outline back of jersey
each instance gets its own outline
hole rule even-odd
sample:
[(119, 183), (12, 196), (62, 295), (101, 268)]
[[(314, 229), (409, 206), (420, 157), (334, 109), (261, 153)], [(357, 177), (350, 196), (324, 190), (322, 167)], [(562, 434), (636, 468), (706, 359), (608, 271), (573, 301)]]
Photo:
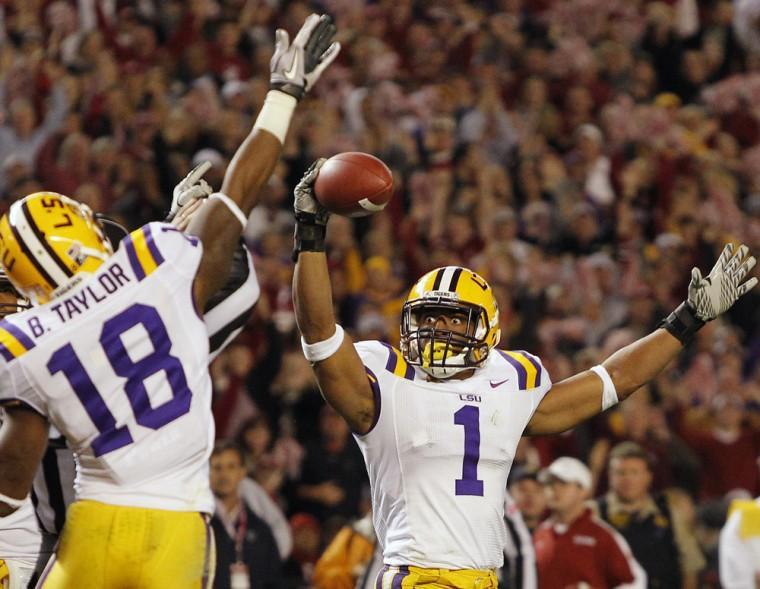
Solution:
[(112, 504), (186, 511), (214, 511), (208, 480), (208, 460), (214, 436), (211, 412), (211, 386), (207, 368), (208, 338), (206, 327), (196, 311), (193, 296), (193, 283), (202, 253), (201, 243), (166, 224), (152, 223), (132, 233), (98, 271), (47, 304), (0, 321), (0, 354), (7, 362), (0, 367), (0, 389), (46, 416), (68, 440), (77, 460), (76, 499), (90, 499)]

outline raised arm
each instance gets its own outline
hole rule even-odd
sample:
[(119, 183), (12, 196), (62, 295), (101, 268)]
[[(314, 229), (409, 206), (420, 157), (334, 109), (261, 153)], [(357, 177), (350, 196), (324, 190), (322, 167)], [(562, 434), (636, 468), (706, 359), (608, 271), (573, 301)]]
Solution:
[(371, 428), (375, 413), (374, 399), (365, 368), (349, 337), (335, 322), (331, 289), (324, 246), (325, 233), (329, 214), (313, 197), (312, 186), (323, 159), (311, 167), (296, 188), (295, 209), (297, 222), (295, 251), (296, 263), (293, 281), (293, 297), (297, 321), (304, 345), (304, 353), (311, 362), (323, 397), (347, 422), (353, 431), (360, 434), (366, 433)]
[(743, 245), (736, 250), (728, 243), (708, 276), (703, 278), (698, 268), (693, 269), (687, 300), (665, 319), (657, 330), (614, 353), (599, 366), (571, 377), (555, 384), (539, 405), (527, 427), (526, 434), (531, 435), (559, 433), (575, 426), (627, 397), (659, 374), (693, 337), (699, 328), (731, 307), (737, 299), (757, 284), (757, 277), (743, 281), (757, 262)]
[(291, 44), (286, 31), (278, 30), (276, 34), (276, 49), (271, 61), (270, 91), (251, 131), (233, 157), (224, 177), (221, 193), (211, 194), (208, 202), (193, 219), (187, 231), (202, 240), (204, 251), (195, 282), (195, 298), (199, 311), (203, 309), (208, 298), (226, 282), (232, 257), (249, 213), (256, 203), (259, 190), (268, 180), (278, 160), (295, 106), (302, 96), (314, 85), (324, 69), (332, 62), (339, 52), (340, 44), (331, 42), (336, 30), (330, 17), (311, 14)]

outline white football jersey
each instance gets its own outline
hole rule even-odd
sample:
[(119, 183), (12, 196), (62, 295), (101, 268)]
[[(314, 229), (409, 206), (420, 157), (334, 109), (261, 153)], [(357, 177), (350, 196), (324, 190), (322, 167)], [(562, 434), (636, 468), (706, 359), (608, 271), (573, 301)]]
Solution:
[(374, 525), (383, 548), (385, 564), (396, 566), (408, 565), (429, 568), (464, 569), (493, 569), (502, 565), (507, 533), (504, 520), (504, 511), (507, 477), (520, 437), (541, 400), (551, 386), (549, 375), (536, 357), (526, 353), (492, 350), (483, 366), (469, 379), (429, 382), (425, 373), (407, 363), (398, 350), (380, 342), (371, 341), (355, 344), (374, 390), (378, 411), (377, 422), (369, 433), (356, 438), (365, 459), (371, 485)]
[(4, 560), (13, 559), (24, 559), (34, 561), (40, 553), (43, 542), (42, 535), (38, 527), (34, 512), (34, 508), (31, 499), (27, 497), (22, 506), (9, 515), (2, 518), (2, 533), (0, 533), (0, 559)]
[(66, 438), (77, 460), (76, 497), (113, 504), (173, 510), (213, 512), (214, 504), (208, 481), (208, 460), (215, 436), (211, 411), (211, 384), (207, 367), (209, 340), (206, 326), (195, 310), (192, 287), (203, 250), (199, 240), (162, 223), (150, 223), (126, 237), (118, 251), (93, 274), (45, 305), (0, 320), (0, 400), (17, 399), (46, 416)]

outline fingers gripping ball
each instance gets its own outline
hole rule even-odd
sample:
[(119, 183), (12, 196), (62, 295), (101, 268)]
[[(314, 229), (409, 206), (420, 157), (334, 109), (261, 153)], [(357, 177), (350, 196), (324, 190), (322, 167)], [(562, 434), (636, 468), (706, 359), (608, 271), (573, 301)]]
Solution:
[(325, 207), (333, 213), (351, 217), (365, 216), (383, 210), (390, 200), (393, 192), (393, 181), (391, 172), (381, 160), (371, 155), (360, 152), (345, 152), (336, 155), (327, 160), (320, 169), (314, 187), (316, 199)]

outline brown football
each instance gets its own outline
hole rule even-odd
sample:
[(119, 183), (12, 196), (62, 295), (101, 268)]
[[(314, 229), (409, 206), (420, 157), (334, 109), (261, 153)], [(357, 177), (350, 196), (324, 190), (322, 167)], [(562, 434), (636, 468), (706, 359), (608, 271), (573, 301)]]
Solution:
[(351, 217), (358, 217), (372, 214), (385, 208), (393, 194), (393, 179), (389, 168), (379, 159), (369, 154), (361, 152), (344, 152), (329, 158), (321, 167), (314, 186), (315, 196), (320, 203), (333, 213)]

